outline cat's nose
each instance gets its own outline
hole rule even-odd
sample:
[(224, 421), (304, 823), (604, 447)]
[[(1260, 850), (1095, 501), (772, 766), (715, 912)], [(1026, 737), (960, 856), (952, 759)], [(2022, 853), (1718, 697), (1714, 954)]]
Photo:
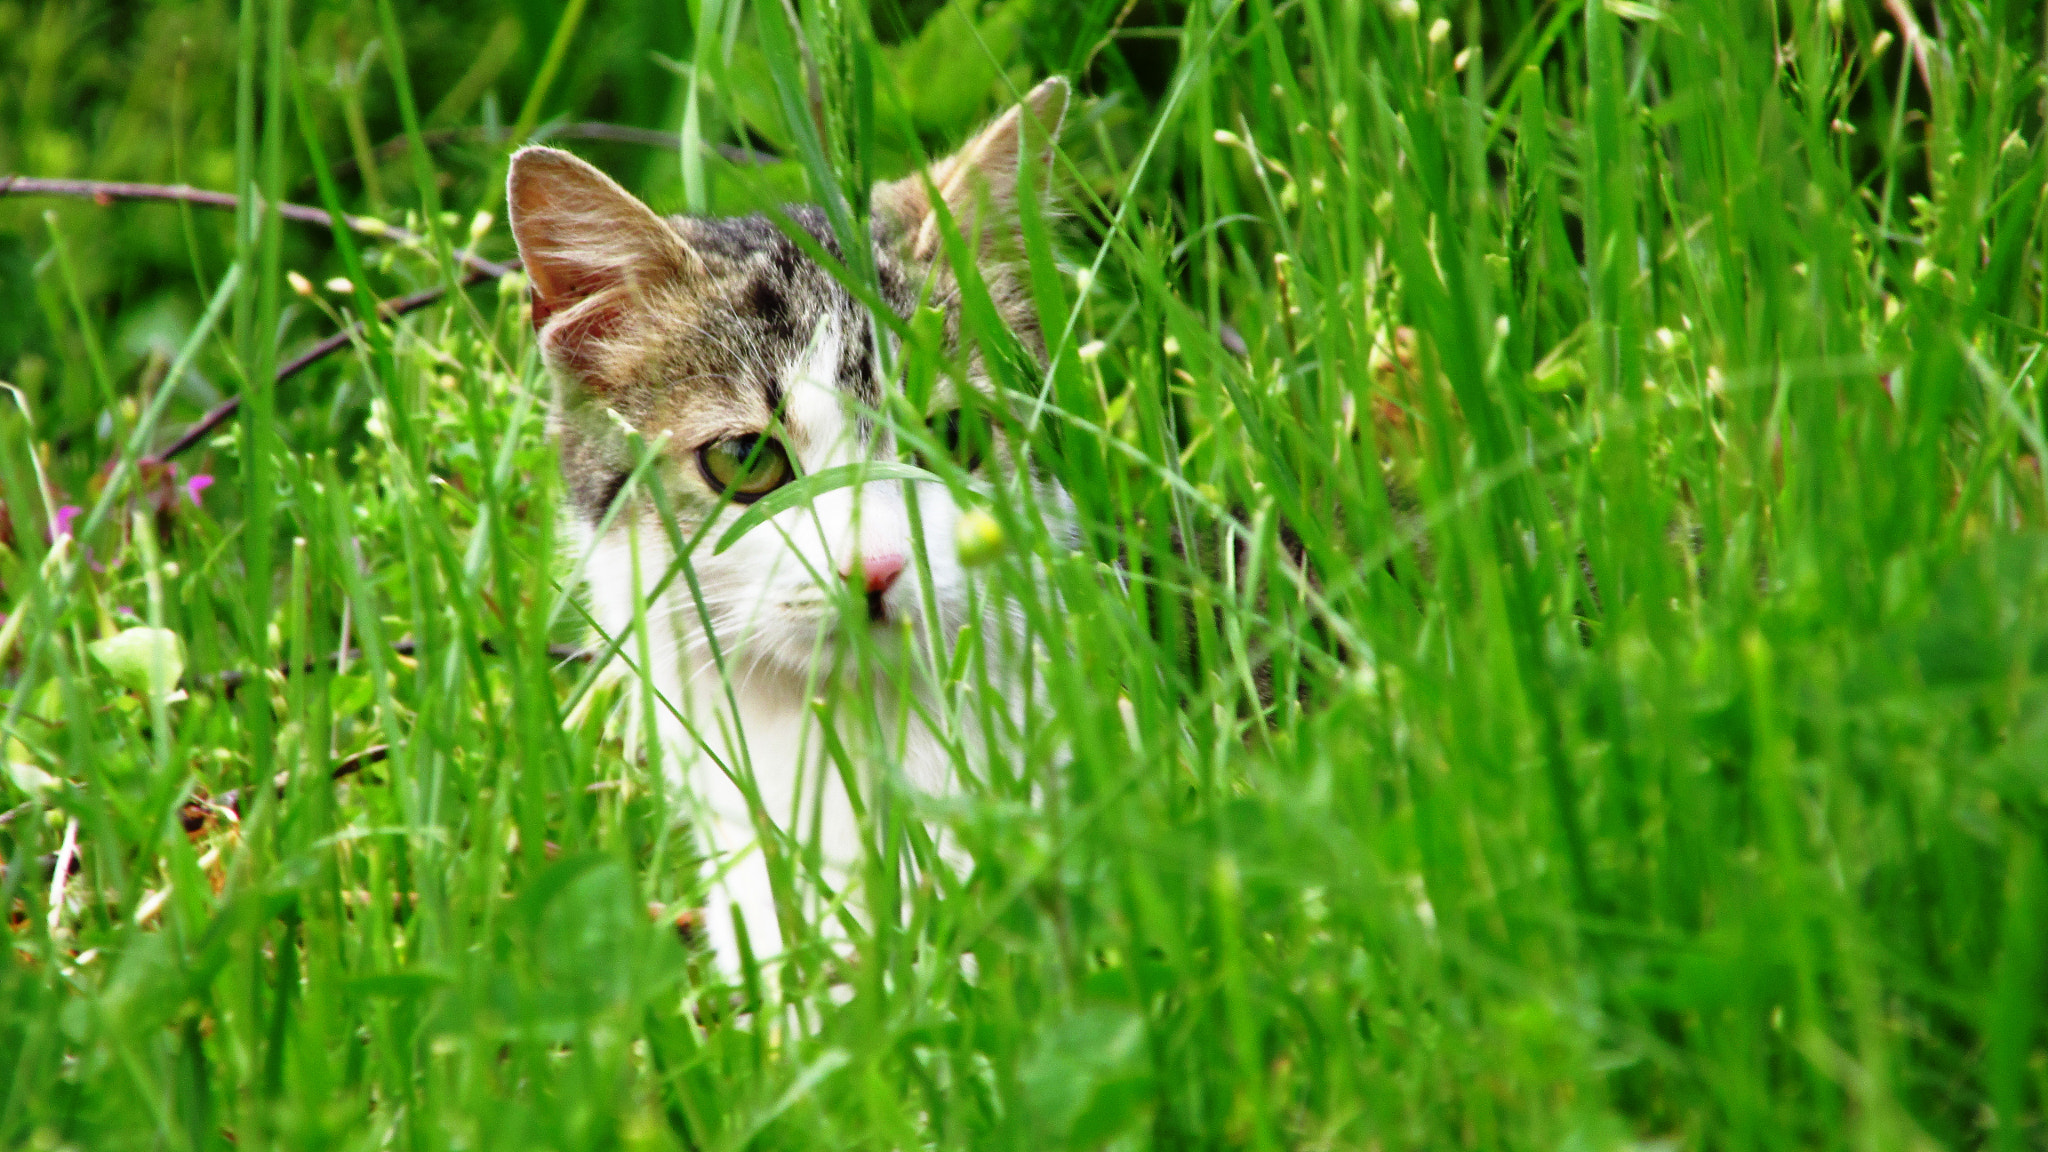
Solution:
[(857, 556), (851, 567), (842, 573), (849, 581), (860, 581), (869, 595), (878, 595), (888, 590), (898, 578), (906, 566), (906, 557), (895, 553)]

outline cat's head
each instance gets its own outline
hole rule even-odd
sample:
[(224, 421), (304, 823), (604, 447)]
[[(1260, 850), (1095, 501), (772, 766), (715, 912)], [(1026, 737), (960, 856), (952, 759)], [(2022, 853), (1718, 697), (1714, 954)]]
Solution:
[[(597, 169), (565, 152), (536, 146), (513, 156), (508, 187), (509, 218), (531, 286), (533, 323), (559, 386), (553, 424), (574, 514), (590, 529), (604, 521), (636, 462), (630, 431), (661, 450), (656, 464), (681, 538), (701, 538), (690, 559), (719, 641), (751, 661), (802, 673), (850, 627), (928, 623), (917, 556), (927, 560), (941, 632), (948, 636), (968, 621), (972, 596), (954, 546), (956, 524), (972, 500), (1006, 479), (1018, 461), (988, 413), (1001, 407), (978, 351), (936, 382), (924, 407), (931, 441), (952, 449), (955, 483), (889, 480), (837, 488), (780, 513), (717, 554), (712, 545), (746, 506), (796, 478), (858, 461), (896, 461), (903, 453), (884, 411), (902, 412), (898, 342), (847, 288), (766, 216), (662, 218)], [(959, 284), (945, 256), (947, 220), (965, 237), (1000, 317), (1027, 350), (1042, 358), (1044, 342), (1018, 273), (1017, 197), (1042, 195), (1018, 184), (1027, 148), (1044, 174), (1069, 95), (1064, 80), (1047, 80), (950, 158), (872, 191), (873, 258), (880, 298), (898, 317), (937, 308), (950, 346), (962, 330)], [(669, 538), (644, 496), (612, 513), (614, 533), (637, 527), (643, 543)], [(837, 262), (845, 257), (821, 210), (794, 206), (785, 215)], [(1049, 482), (1035, 481), (1041, 503), (1063, 509), (1067, 502)]]

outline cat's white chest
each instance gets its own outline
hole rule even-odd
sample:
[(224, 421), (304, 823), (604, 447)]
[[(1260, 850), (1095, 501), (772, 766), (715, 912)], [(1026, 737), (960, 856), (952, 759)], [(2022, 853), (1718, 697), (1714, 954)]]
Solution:
[(840, 728), (877, 734), (869, 722), (889, 716), (890, 696), (839, 685), (816, 694), (780, 677), (758, 677), (734, 684), (728, 696), (714, 676), (701, 677), (688, 714), (713, 718), (714, 729), (672, 721), (661, 727), (670, 794), (685, 806), (711, 864), (707, 877), (707, 923), (718, 962), (730, 972), (739, 954), (732, 912), (742, 913), (755, 955), (774, 956), (790, 941), (778, 923), (776, 895), (764, 841), (772, 838), (790, 864), (784, 893), (806, 925), (831, 939), (839, 936), (836, 914), (842, 909), (861, 917), (865, 905), (859, 885), (865, 831), (848, 788), (871, 806), (876, 790), (901, 783), (928, 792), (951, 791), (953, 780), (943, 744), (919, 724), (903, 727), (882, 747), (850, 748)]
[[(598, 543), (588, 570), (593, 613), (604, 632), (625, 638), (622, 648), (635, 665), (644, 651), (658, 739), (646, 751), (660, 763), (666, 793), (706, 854), (707, 927), (718, 965), (733, 975), (740, 955), (732, 912), (742, 913), (753, 954), (766, 958), (781, 952), (784, 941), (769, 864), (769, 840), (789, 864), (783, 893), (806, 923), (833, 932), (835, 905), (859, 914), (863, 830), (847, 787), (864, 796), (879, 787), (903, 785), (931, 793), (951, 792), (955, 781), (947, 746), (922, 719), (905, 714), (893, 689), (870, 689), (844, 679), (808, 677), (747, 660), (742, 653), (723, 647), (724, 669), (712, 658), (696, 602), (680, 582), (644, 608), (646, 636), (636, 636), (632, 546), (622, 538)], [(643, 537), (639, 570), (649, 572), (648, 541)]]

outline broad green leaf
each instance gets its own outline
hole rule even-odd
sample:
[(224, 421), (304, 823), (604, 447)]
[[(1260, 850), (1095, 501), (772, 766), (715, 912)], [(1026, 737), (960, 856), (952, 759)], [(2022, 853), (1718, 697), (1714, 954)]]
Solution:
[(8, 760), (0, 765), (10, 782), (21, 791), (33, 796), (58, 786), (63, 782), (35, 765), (22, 761)]
[(171, 630), (149, 627), (136, 627), (88, 645), (91, 653), (119, 684), (132, 691), (144, 694), (167, 693), (176, 687), (184, 670), (184, 653), (181, 638)]
[(913, 118), (920, 131), (944, 135), (964, 131), (983, 112), (986, 100), (1006, 64), (1015, 56), (1025, 24), (1037, 6), (1032, 0), (1011, 0), (976, 20), (977, 5), (970, 0), (953, 0), (926, 23), (911, 44), (896, 51), (893, 72), (911, 85), (910, 100)]
[(1149, 1075), (1144, 1049), (1145, 1027), (1142, 1017), (1123, 1007), (1087, 1007), (1053, 1022), (1040, 1033), (1033, 1051), (1022, 1066), (1020, 1078), (1028, 1111), (1045, 1147), (1098, 1148), (1133, 1123), (1146, 1104)]
[(793, 150), (775, 95), (768, 60), (758, 45), (749, 40), (734, 45), (730, 61), (726, 69), (727, 84), (720, 94), (752, 133), (775, 152), (785, 156), (791, 155)]

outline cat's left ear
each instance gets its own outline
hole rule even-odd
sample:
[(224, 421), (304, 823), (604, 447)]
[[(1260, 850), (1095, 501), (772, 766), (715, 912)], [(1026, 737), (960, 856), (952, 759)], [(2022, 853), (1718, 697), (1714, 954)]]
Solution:
[(941, 248), (942, 219), (933, 206), (931, 193), (935, 191), (958, 229), (969, 237), (979, 236), (982, 250), (1014, 241), (1017, 228), (1017, 203), (1019, 195), (1043, 195), (1043, 190), (1019, 188), (1023, 158), (1029, 150), (1043, 179), (1049, 174), (1054, 147), (1069, 100), (1070, 88), (1065, 78), (1053, 77), (1038, 84), (1018, 103), (952, 155), (932, 165), (927, 171), (876, 186), (871, 198), (875, 216), (890, 234), (900, 238), (911, 257), (924, 262), (935, 258)]
[(532, 291), (533, 322), (549, 359), (599, 389), (616, 386), (629, 366), (651, 290), (703, 274), (701, 262), (666, 221), (599, 170), (565, 151), (527, 146), (512, 157), (508, 179), (508, 217)]

